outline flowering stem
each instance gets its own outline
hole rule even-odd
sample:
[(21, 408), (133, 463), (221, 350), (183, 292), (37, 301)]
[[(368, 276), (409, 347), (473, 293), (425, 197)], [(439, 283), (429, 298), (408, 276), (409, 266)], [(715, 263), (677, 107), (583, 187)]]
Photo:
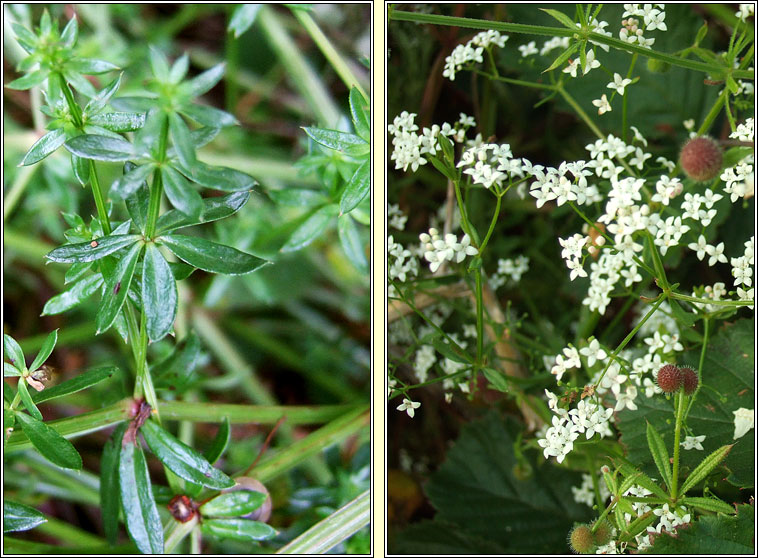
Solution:
[(671, 495), (674, 501), (677, 497), (678, 483), (679, 461), (680, 439), (683, 415), (684, 415), (684, 404), (685, 396), (684, 392), (680, 390), (678, 397), (678, 404), (676, 414), (675, 436), (674, 440), (673, 465)]
[(704, 331), (698, 370), (698, 383), (695, 391), (689, 399), (687, 407), (684, 416), (684, 421), (687, 418), (691, 408), (699, 392), (702, 385), (702, 375), (704, 362), (710, 330), (710, 317), (706, 316), (704, 319)]

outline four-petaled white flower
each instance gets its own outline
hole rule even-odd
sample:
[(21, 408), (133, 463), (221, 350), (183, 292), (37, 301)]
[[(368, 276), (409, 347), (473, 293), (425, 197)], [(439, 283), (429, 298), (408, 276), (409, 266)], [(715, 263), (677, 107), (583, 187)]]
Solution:
[(632, 80), (623, 78), (620, 74), (614, 72), (614, 82), (608, 83), (607, 87), (614, 90), (618, 91), (619, 95), (624, 95), (625, 89), (626, 86), (632, 83)]
[(734, 416), (734, 423), (735, 429), (733, 439), (737, 439), (742, 437), (750, 430), (754, 428), (754, 409), (741, 408), (733, 412)]
[(601, 115), (612, 110), (612, 108), (607, 98), (606, 94), (603, 94), (600, 99), (593, 100), (592, 103), (594, 106), (598, 107), (598, 114)]
[(700, 436), (686, 436), (684, 441), (679, 444), (686, 450), (694, 449), (699, 450), (703, 450), (702, 442), (704, 441), (706, 437), (704, 434)]
[(421, 404), (420, 402), (414, 402), (409, 399), (404, 398), (402, 404), (397, 407), (397, 410), (407, 412), (408, 416), (412, 418), (414, 417), (415, 411)]
[(590, 343), (588, 347), (583, 348), (579, 351), (581, 355), (586, 357), (588, 366), (593, 366), (597, 360), (603, 360), (607, 357), (607, 353), (605, 351), (600, 345), (598, 339), (593, 339)]

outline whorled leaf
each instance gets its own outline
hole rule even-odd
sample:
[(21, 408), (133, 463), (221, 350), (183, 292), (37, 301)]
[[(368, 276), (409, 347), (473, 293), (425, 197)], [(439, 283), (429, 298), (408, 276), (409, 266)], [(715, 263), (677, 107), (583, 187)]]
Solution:
[(3, 531), (4, 533), (30, 530), (39, 525), (47, 521), (44, 515), (35, 508), (6, 499), (3, 500)]
[(42, 456), (60, 467), (72, 469), (82, 469), (81, 457), (72, 444), (64, 438), (55, 430), (46, 424), (21, 412), (17, 412), (15, 416), (16, 420), (22, 427), (30, 442)]
[(160, 241), (166, 245), (178, 258), (195, 267), (210, 272), (231, 275), (245, 274), (256, 270), (270, 262), (240, 251), (228, 246), (222, 245), (202, 238), (182, 235), (170, 234), (160, 236)]
[(146, 325), (148, 336), (151, 341), (156, 341), (161, 339), (170, 332), (177, 312), (177, 293), (176, 282), (167, 262), (154, 243), (147, 244), (143, 265), (142, 284), (142, 297), (143, 307), (146, 317)]

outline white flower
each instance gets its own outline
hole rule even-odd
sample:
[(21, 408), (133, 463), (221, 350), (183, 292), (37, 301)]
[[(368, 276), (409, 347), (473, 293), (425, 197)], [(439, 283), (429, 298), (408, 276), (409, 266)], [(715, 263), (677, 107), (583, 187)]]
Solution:
[(708, 266), (713, 266), (716, 262), (726, 263), (728, 258), (723, 254), (724, 248), (724, 242), (722, 242), (716, 246), (707, 246), (706, 251), (710, 258), (708, 262)]
[(590, 71), (601, 66), (600, 62), (595, 59), (594, 50), (591, 50), (586, 53), (586, 67), (583, 71), (583, 75), (586, 75)]
[(409, 399), (404, 398), (402, 404), (397, 407), (397, 410), (407, 412), (409, 417), (413, 418), (415, 413), (415, 409), (419, 408), (421, 404), (420, 402), (414, 402)]
[(569, 60), (569, 63), (567, 67), (563, 69), (563, 73), (568, 73), (575, 78), (577, 71), (580, 66), (580, 59), (578, 58), (574, 60)]
[(536, 41), (532, 41), (527, 44), (521, 45), (517, 48), (521, 53), (522, 57), (526, 57), (535, 54), (539, 52), (536, 46)]
[(703, 447), (701, 443), (705, 440), (706, 436), (702, 435), (700, 436), (686, 436), (684, 441), (679, 444), (686, 450), (696, 449), (697, 450), (703, 450)]
[(733, 412), (735, 429), (733, 439), (737, 439), (742, 437), (750, 430), (754, 428), (754, 409), (741, 408)]
[(625, 393), (617, 394), (617, 403), (614, 410), (617, 411), (623, 410), (625, 406), (631, 410), (635, 410), (638, 408), (634, 402), (637, 396), (637, 388), (634, 386), (627, 386)]
[(610, 103), (608, 102), (606, 94), (603, 94), (600, 99), (594, 100), (592, 102), (593, 105), (598, 107), (598, 114), (601, 115), (612, 110)]
[(588, 366), (593, 366), (597, 360), (603, 360), (607, 358), (607, 354), (604, 350), (600, 345), (597, 339), (593, 339), (588, 346), (580, 350), (580, 354), (586, 357)]
[(614, 73), (614, 81), (608, 84), (607, 87), (614, 90), (618, 91), (619, 95), (624, 95), (625, 89), (627, 85), (631, 84), (632, 80), (630, 79), (624, 79), (619, 73)]

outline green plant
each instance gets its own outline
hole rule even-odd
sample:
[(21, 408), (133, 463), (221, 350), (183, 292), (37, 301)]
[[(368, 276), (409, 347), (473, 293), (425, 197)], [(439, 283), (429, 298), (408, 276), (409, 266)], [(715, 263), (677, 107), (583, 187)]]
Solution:
[[(99, 548), (118, 549), (119, 525), (122, 520), (133, 543), (125, 548), (153, 554), (173, 551), (187, 537), (193, 552), (200, 552), (200, 534), (212, 541), (268, 541), (280, 532), (267, 523), (272, 501), (259, 491), (228, 491), (237, 486), (233, 477), (221, 471), (220, 457), (233, 450), (231, 423), (287, 421), (281, 428), (283, 438), (292, 440), (292, 426), (303, 423), (326, 425), (272, 458), (255, 461), (234, 476), (254, 475), (262, 483), (304, 461), (324, 483), (332, 476), (311, 458), (327, 446), (366, 429), (367, 404), (355, 404), (306, 408), (278, 406), (256, 382), (246, 363), (232, 365), (245, 379), (246, 390), (257, 405), (224, 405), (212, 400), (197, 403), (198, 369), (206, 358), (200, 338), (181, 316), (188, 289), (180, 283), (197, 271), (241, 277), (272, 264), (271, 258), (258, 257), (229, 244), (209, 239), (197, 226), (220, 221), (241, 211), (252, 198), (265, 192), (249, 174), (223, 165), (205, 163), (198, 150), (213, 141), (223, 128), (240, 124), (231, 113), (196, 101), (224, 78), (224, 63), (217, 64), (190, 78), (190, 55), (186, 52), (170, 63), (160, 47), (150, 47), (145, 58), (130, 61), (149, 65), (150, 75), (141, 88), (130, 82), (130, 95), (118, 96), (124, 77), (117, 65), (80, 55), (78, 18), (71, 18), (62, 31), (46, 10), (34, 30), (13, 22), (12, 29), (27, 55), (18, 66), (26, 75), (7, 84), (10, 89), (43, 91), (48, 131), (22, 156), (20, 166), (43, 165), (61, 169), (60, 147), (70, 154), (70, 173), (91, 194), (98, 214), (88, 220), (75, 211), (64, 212), (66, 244), (47, 252), (46, 259), (54, 264), (70, 264), (63, 278), (64, 290), (46, 301), (44, 317), (84, 308), (92, 296), (99, 298), (90, 334), (102, 335), (114, 329), (131, 355), (131, 375), (114, 366), (96, 367), (55, 386), (48, 386), (42, 365), (58, 341), (57, 330), (51, 333), (28, 369), (18, 342), (5, 334), (5, 377), (18, 377), (15, 391), (6, 381), (4, 449), (7, 456), (32, 447), (50, 462), (67, 469), (83, 470), (82, 457), (69, 438), (116, 426), (103, 449), (94, 489), (106, 538)], [(109, 380), (118, 394), (117, 380), (128, 387), (129, 395), (93, 412), (46, 422), (37, 404), (99, 387)], [(193, 447), (191, 433), (180, 427), (176, 435), (167, 422), (178, 419), (191, 422), (208, 420), (221, 423), (214, 439), (203, 453)], [(31, 529), (49, 520), (32, 507), (5, 500), (6, 531)], [(238, 355), (197, 306), (193, 322), (207, 343), (233, 361)], [(162, 473), (149, 468), (141, 440), (162, 465)], [(89, 76), (109, 73), (112, 78), (99, 90)], [(70, 526), (70, 540), (86, 543), (85, 535)], [(6, 539), (6, 548), (24, 549), (23, 541)], [(363, 525), (351, 525), (343, 534), (354, 534)], [(93, 497), (90, 485), (85, 498)]]

